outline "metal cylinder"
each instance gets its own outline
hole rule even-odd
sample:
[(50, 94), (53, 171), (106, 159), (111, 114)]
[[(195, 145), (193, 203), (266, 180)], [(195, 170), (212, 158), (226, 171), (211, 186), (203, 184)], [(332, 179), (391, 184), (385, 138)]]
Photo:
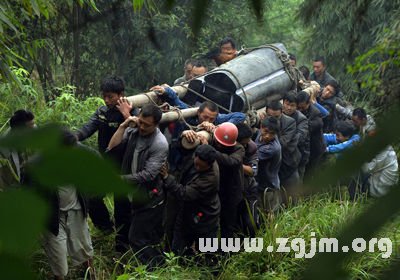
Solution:
[[(236, 58), (220, 66), (202, 77), (192, 80), (189, 84), (189, 88), (212, 100), (225, 108), (235, 112), (246, 112), (251, 107), (255, 109), (259, 109), (266, 105), (267, 101), (281, 99), (286, 92), (293, 88), (293, 83), (286, 71), (284, 66), (276, 51), (270, 47), (261, 47), (255, 49), (244, 55), (240, 55)], [(186, 94), (184, 101), (191, 104), (199, 99), (190, 92)], [(283, 44), (274, 44), (284, 55), (286, 50)]]
[[(181, 143), (183, 148), (187, 150), (191, 150), (195, 148), (199, 145), (200, 145), (200, 140), (198, 137), (194, 142), (190, 142), (184, 137), (182, 137)], [(209, 143), (212, 137), (212, 134), (206, 131), (202, 130), (195, 133), (199, 136), (201, 136), (206, 138)]]

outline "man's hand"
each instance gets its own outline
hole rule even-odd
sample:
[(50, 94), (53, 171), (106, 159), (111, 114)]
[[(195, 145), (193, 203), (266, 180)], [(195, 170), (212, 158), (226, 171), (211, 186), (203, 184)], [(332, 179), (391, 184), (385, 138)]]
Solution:
[(197, 134), (198, 139), (199, 139), (201, 144), (204, 145), (208, 145), (208, 141), (206, 137), (205, 136), (201, 134)]
[(267, 115), (266, 112), (262, 112), (258, 113), (258, 116), (261, 121), (265, 119), (266, 119)]
[(151, 89), (150, 87), (150, 91), (153, 91), (159, 95), (163, 95), (165, 93), (165, 89), (164, 85), (160, 86), (162, 85), (156, 85), (157, 86), (153, 86)]
[(211, 133), (215, 130), (216, 126), (213, 124), (209, 122), (205, 121), (206, 122), (203, 122), (197, 127), (202, 128), (208, 132)]
[(194, 143), (197, 138), (197, 134), (192, 130), (187, 130), (182, 132), (182, 137), (185, 137), (189, 143)]
[(117, 102), (116, 108), (117, 106), (117, 108), (121, 113), (124, 117), (126, 119), (131, 116), (130, 113), (133, 107), (127, 99), (126, 97), (121, 97)]
[(129, 116), (129, 117), (125, 119), (125, 121), (119, 126), (125, 129), (129, 126), (130, 126), (130, 123), (134, 123), (134, 126), (137, 126), (139, 122), (139, 121), (138, 117), (134, 116)]
[(160, 171), (160, 175), (161, 175), (163, 179), (165, 179), (169, 176), (168, 171), (168, 167), (166, 163), (164, 163), (161, 168)]

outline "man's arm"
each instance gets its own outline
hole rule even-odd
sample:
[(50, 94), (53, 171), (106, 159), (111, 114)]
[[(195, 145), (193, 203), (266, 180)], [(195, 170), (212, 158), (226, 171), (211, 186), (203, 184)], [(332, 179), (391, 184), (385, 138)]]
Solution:
[(223, 114), (218, 114), (216, 119), (214, 123), (217, 125), (221, 124), (225, 122), (230, 122), (234, 124), (240, 123), (245, 121), (246, 116), (244, 113), (238, 112), (233, 112), (235, 113)]
[(129, 123), (132, 122), (137, 123), (138, 120), (136, 116), (130, 116), (121, 124), (120, 125), (117, 130), (112, 137), (108, 145), (107, 150), (110, 150), (115, 147), (121, 143), (124, 137), (125, 132), (128, 127), (129, 127)]
[(237, 166), (242, 165), (243, 159), (245, 152), (243, 147), (239, 147), (241, 148), (229, 155), (221, 152), (217, 151), (216, 157), (218, 164), (221, 164), (227, 166)]
[(203, 198), (202, 192), (198, 190), (204, 190), (209, 184), (210, 186), (210, 181), (205, 178), (201, 177), (193, 181), (189, 185), (184, 185), (178, 184), (173, 176), (169, 175), (164, 181), (164, 186), (166, 190), (174, 195), (178, 200), (189, 201), (193, 201), (198, 200)]
[[(289, 124), (281, 134), (281, 135), (279, 138), (281, 145), (285, 147), (288, 147), (289, 143), (292, 143), (294, 137), (296, 137), (296, 123), (294, 119), (290, 118), (291, 120)], [(297, 146), (297, 140), (294, 146)]]
[(329, 145), (327, 148), (327, 152), (330, 153), (338, 153), (343, 151), (353, 146), (354, 142), (360, 141), (360, 138), (357, 134), (350, 139), (341, 143), (334, 145)]
[(89, 121), (78, 130), (76, 136), (77, 134), (78, 141), (82, 141), (86, 139), (95, 133), (98, 129), (101, 122), (100, 119), (99, 114), (100, 116), (100, 108), (98, 108), (94, 114), (90, 117)]

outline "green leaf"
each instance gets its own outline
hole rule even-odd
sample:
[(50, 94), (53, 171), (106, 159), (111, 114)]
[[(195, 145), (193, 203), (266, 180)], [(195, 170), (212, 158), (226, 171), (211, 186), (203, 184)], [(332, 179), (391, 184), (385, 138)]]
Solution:
[(114, 165), (90, 151), (77, 147), (72, 148), (60, 148), (53, 150), (46, 151), (37, 162), (31, 165), (29, 171), (40, 184), (49, 188), (55, 188), (53, 187), (72, 185), (81, 191), (90, 194), (103, 194), (113, 192), (117, 195), (132, 193), (135, 199), (143, 199), (136, 188), (126, 183), (121, 179)]
[(33, 9), (33, 10), (37, 16), (40, 16), (41, 14), (39, 6), (36, 0), (31, 0), (30, 2)]
[[(37, 279), (31, 271), (30, 265), (28, 260), (18, 257), (4, 254), (0, 254), (0, 263), (1, 279), (16, 279), (33, 280)], [(23, 232), (27, 233), (26, 232), (26, 227)]]
[(46, 203), (39, 197), (35, 194), (27, 191), (17, 190), (0, 193), (0, 253), (4, 254), (21, 255), (27, 254), (31, 252), (38, 240), (39, 234), (44, 231), (48, 211)]

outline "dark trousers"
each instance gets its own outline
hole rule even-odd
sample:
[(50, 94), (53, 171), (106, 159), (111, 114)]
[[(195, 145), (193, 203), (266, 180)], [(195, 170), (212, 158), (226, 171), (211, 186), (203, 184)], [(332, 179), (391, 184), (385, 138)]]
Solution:
[(360, 173), (359, 175), (354, 177), (348, 185), (348, 189), (351, 201), (355, 201), (357, 197), (364, 193), (366, 193), (368, 189), (368, 180), (370, 176), (369, 174)]
[(161, 241), (163, 234), (163, 229), (162, 224), (164, 212), (164, 203), (153, 208), (142, 209), (133, 211), (132, 220), (129, 232), (129, 241), (132, 248), (139, 260), (144, 264), (148, 265), (149, 268), (153, 268), (164, 262), (163, 256), (158, 248), (157, 248)]
[(258, 220), (257, 199), (244, 199), (240, 202), (239, 207), (239, 215), (242, 232), (245, 237), (251, 237), (251, 238), (255, 237), (256, 231), (258, 227)]
[(115, 239), (116, 245), (116, 251), (121, 253), (125, 253), (129, 248), (129, 232), (132, 216), (132, 205), (127, 196), (122, 196), (120, 197), (114, 197), (114, 209), (115, 227), (117, 231), (116, 240)]
[(181, 207), (181, 203), (172, 195), (168, 193), (167, 196), (164, 221), (164, 225), (166, 244), (167, 250), (171, 250), (173, 246), (172, 244), (174, 239), (174, 235), (179, 233), (179, 231), (175, 232), (175, 228), (179, 211)]
[(240, 201), (236, 202), (231, 200), (225, 200), (221, 199), (221, 213), (220, 217), (221, 237), (224, 238), (229, 238), (234, 237), (234, 234), (239, 232), (240, 231), (238, 223), (238, 213), (239, 205)]
[[(132, 208), (131, 203), (127, 197), (121, 197), (114, 197), (114, 210), (115, 226), (117, 231), (116, 240), (116, 251), (118, 252), (125, 253), (129, 248), (129, 229), (131, 221), (131, 214)], [(99, 229), (107, 233), (113, 231), (113, 223), (110, 218), (110, 215), (102, 197), (93, 197), (89, 199), (89, 214), (92, 221), (95, 226)]]

